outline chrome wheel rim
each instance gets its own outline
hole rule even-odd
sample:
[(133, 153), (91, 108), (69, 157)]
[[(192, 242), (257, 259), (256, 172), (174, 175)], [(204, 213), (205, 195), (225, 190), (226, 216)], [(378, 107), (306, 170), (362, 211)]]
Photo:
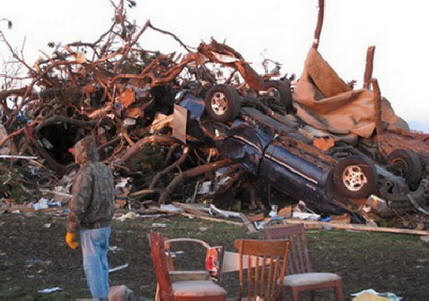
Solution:
[(212, 97), (211, 100), (211, 107), (213, 112), (217, 115), (224, 115), (228, 108), (228, 102), (227, 98), (224, 93), (220, 92), (215, 92)]
[(345, 168), (343, 172), (342, 177), (343, 183), (348, 190), (351, 191), (358, 191), (362, 189), (368, 182), (368, 180), (364, 172), (360, 166), (358, 165), (350, 165)]

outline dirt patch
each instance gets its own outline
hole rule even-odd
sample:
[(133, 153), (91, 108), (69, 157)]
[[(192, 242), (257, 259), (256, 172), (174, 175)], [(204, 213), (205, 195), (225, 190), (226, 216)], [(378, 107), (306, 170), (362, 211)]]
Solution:
[[(89, 297), (83, 272), (80, 252), (68, 249), (64, 244), (65, 220), (64, 216), (42, 215), (3, 214), (0, 218), (0, 299), (39, 300), (68, 300), (76, 298)], [(429, 280), (429, 261), (427, 257), (429, 245), (416, 236), (374, 233), (332, 231), (307, 231), (311, 260), (316, 271), (336, 272), (343, 277), (346, 295), (369, 287), (381, 292), (386, 291), (393, 292), (410, 300), (424, 300), (428, 294), (427, 284)], [(248, 237), (245, 227), (178, 217), (162, 217), (157, 219), (139, 219), (114, 222), (111, 244), (116, 250), (109, 252), (110, 268), (129, 263), (127, 268), (110, 274), (111, 285), (125, 284), (138, 295), (153, 299), (155, 288), (155, 281), (147, 238), (147, 234), (152, 230), (160, 232), (169, 237), (189, 237), (202, 239), (213, 245), (224, 245), (227, 250), (233, 251), (233, 239)], [(194, 248), (190, 249), (183, 244), (176, 247), (185, 252), (176, 259), (180, 266), (199, 268), (202, 263), (201, 253)], [(224, 276), (220, 284), (226, 288), (230, 296), (234, 296), (237, 292), (236, 274)], [(56, 286), (62, 287), (63, 291), (47, 295), (38, 294), (37, 290)], [(333, 294), (324, 291), (316, 295), (316, 300), (330, 300)], [(165, 228), (152, 227), (153, 223), (166, 224)], [(257, 238), (260, 233), (249, 237)]]

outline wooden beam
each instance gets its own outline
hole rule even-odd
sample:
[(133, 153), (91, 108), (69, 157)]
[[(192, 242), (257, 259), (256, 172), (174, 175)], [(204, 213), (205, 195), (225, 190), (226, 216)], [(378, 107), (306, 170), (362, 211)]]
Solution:
[(322, 30), (324, 18), (324, 0), (319, 0), (319, 7), (318, 14), (317, 25), (314, 34), (314, 39), (312, 47), (317, 50), (319, 44), (321, 32)]
[(364, 76), (364, 80), (363, 78), (364, 83), (363, 87), (366, 89), (369, 89), (371, 82), (373, 71), (373, 64), (374, 58), (375, 46), (371, 46), (367, 48), (366, 64)]
[(373, 78), (371, 81), (373, 87), (374, 97), (375, 120), (377, 139), (377, 143), (379, 144), (381, 138), (382, 132), (382, 124), (381, 126), (382, 119), (381, 98), (381, 94), (377, 79)]
[(156, 208), (157, 211), (165, 213), (182, 215), (183, 216), (193, 218), (197, 218), (210, 221), (216, 222), (220, 222), (228, 224), (240, 226), (244, 226), (244, 223), (242, 222), (238, 222), (222, 219), (206, 216), (193, 214), (181, 212), (176, 212), (168, 210), (160, 209), (161, 208)]
[(303, 224), (307, 228), (314, 228), (318, 229), (329, 228), (358, 231), (373, 232), (394, 233), (399, 234), (420, 235), (425, 236), (429, 236), (429, 231), (421, 230), (407, 229), (369, 226), (360, 224), (344, 224), (315, 221), (309, 221), (293, 219), (287, 219), (285, 223), (296, 224)]

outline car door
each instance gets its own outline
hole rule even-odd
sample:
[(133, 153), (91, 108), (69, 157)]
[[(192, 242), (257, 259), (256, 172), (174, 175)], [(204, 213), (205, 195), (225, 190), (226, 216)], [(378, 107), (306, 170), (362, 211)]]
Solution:
[(329, 177), (330, 169), (319, 166), (292, 152), (282, 145), (272, 141), (267, 147), (262, 158), (258, 176), (267, 178), (271, 185), (278, 190), (291, 196), (296, 199), (316, 201), (326, 201), (327, 197), (326, 188)]

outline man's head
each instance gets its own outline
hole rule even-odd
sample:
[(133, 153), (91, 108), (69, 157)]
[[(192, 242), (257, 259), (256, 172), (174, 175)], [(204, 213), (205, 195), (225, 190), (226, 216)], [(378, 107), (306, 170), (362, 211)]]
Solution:
[(75, 160), (75, 162), (79, 164), (79, 165), (83, 165), (89, 162), (94, 162), (99, 160), (95, 139), (91, 136), (88, 136), (78, 141), (73, 147), (71, 152), (73, 153)]

